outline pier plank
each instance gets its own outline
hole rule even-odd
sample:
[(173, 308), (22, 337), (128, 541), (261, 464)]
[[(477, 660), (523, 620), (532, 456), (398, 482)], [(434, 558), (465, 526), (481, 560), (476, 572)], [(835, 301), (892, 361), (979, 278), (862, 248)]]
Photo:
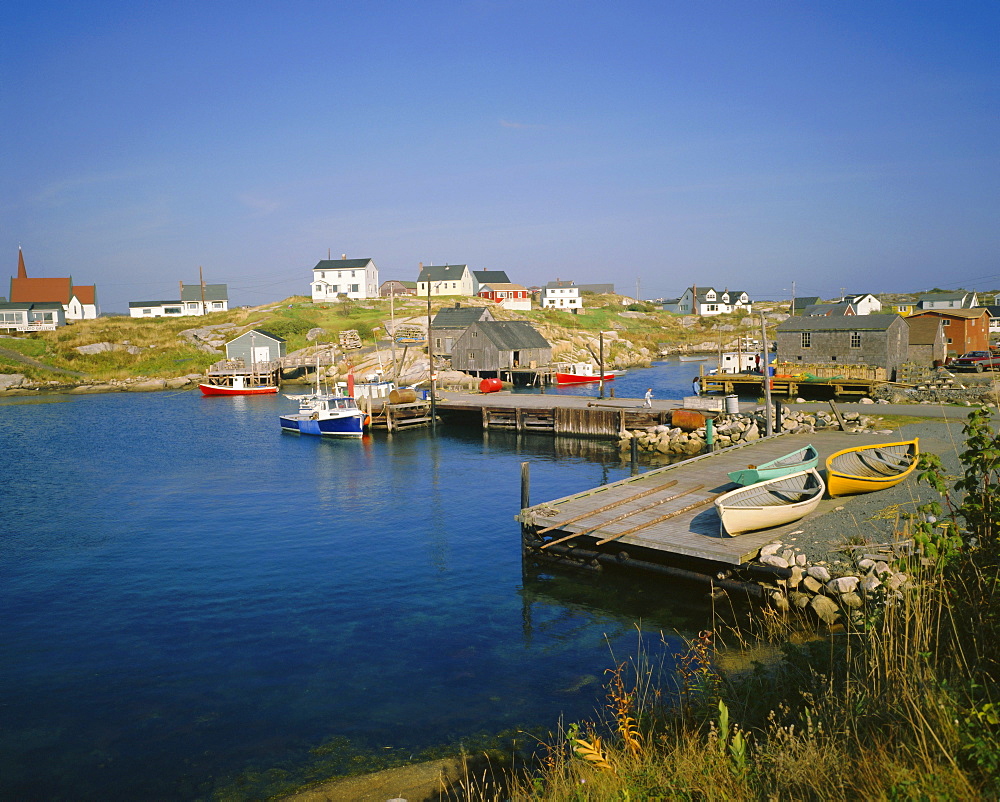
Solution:
[[(810, 443), (816, 447), (822, 458), (845, 447), (882, 442), (893, 442), (896, 436), (876, 433), (849, 434), (831, 431), (796, 434), (782, 434), (648, 471), (640, 475), (526, 508), (518, 517), (523, 524), (541, 529), (548, 528), (561, 539), (579, 538), (579, 545), (589, 548), (604, 540), (613, 541), (616, 546), (633, 545), (660, 552), (668, 556), (691, 557), (729, 565), (741, 565), (755, 558), (761, 546), (780, 538), (808, 523), (809, 517), (784, 526), (733, 537), (720, 532), (720, 523), (712, 501), (719, 494), (736, 486), (728, 480), (727, 473), (751, 463), (758, 464), (780, 456)], [(621, 516), (629, 507), (615, 505), (663, 483), (666, 478), (678, 481), (670, 492), (679, 498), (663, 505), (638, 505), (632, 516)], [(838, 504), (836, 499), (825, 499), (813, 516), (819, 515)], [(597, 509), (603, 506), (609, 507), (604, 513)]]

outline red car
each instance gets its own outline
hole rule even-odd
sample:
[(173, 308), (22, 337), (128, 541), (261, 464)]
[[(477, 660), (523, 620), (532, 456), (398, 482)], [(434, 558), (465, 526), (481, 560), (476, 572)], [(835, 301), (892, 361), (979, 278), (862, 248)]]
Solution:
[(953, 369), (966, 369), (981, 372), (985, 370), (995, 370), (1000, 369), (1000, 354), (993, 353), (989, 351), (970, 351), (955, 359), (948, 366)]

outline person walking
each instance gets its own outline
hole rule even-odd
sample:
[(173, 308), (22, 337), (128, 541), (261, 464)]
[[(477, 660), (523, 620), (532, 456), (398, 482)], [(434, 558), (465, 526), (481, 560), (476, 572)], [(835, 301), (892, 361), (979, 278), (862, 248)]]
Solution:
[(651, 388), (648, 388), (645, 394), (644, 399), (644, 408), (651, 408), (651, 402), (653, 394)]

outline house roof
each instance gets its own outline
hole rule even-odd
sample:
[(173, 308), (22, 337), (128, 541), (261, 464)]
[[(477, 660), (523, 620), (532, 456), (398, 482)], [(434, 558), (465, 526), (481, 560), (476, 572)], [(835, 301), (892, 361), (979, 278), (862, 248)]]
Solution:
[(466, 328), (473, 323), (481, 321), (484, 316), (489, 316), (490, 314), (487, 308), (482, 306), (463, 306), (461, 307), (448, 307), (440, 309), (432, 321), (432, 328)]
[(913, 317), (928, 316), (939, 316), (960, 318), (973, 319), (989, 314), (986, 308), (980, 307), (960, 309), (932, 309), (922, 310), (908, 317), (907, 320)]
[(72, 281), (71, 277), (51, 278), (31, 278), (19, 276), (11, 279), (10, 296), (12, 302), (56, 302), (62, 304), (69, 304), (72, 294)]
[(498, 350), (511, 350), (533, 348), (551, 348), (550, 344), (528, 321), (480, 321), (475, 324), (476, 329), (482, 332)]
[[(728, 293), (731, 299), (735, 299), (744, 294), (745, 291), (725, 289), (721, 291), (717, 290), (713, 287), (709, 286), (703, 287), (698, 286), (697, 289), (697, 300), (700, 302), (705, 300), (708, 292), (715, 292), (718, 300), (722, 295)], [(749, 294), (746, 295), (749, 299)]]
[(81, 304), (85, 304), (92, 305), (96, 303), (96, 285), (74, 285), (73, 289), (73, 293), (77, 298)]
[(545, 285), (547, 289), (552, 288), (552, 289), (559, 288), (572, 288), (576, 287), (573, 281), (569, 280), (560, 280), (558, 279), (554, 281), (550, 281)]
[(491, 291), (495, 292), (500, 291), (522, 291), (527, 292), (527, 288), (522, 285), (513, 283), (491, 282), (491, 283), (482, 285), (479, 291)]
[(989, 313), (992, 318), (996, 317), (1000, 317), (1000, 305), (988, 305), (980, 308), (985, 308)]
[(909, 343), (912, 345), (932, 345), (943, 330), (942, 319), (938, 317), (927, 316), (922, 318), (905, 318), (906, 322), (909, 328)]
[(417, 280), (419, 282), (452, 281), (460, 281), (469, 267), (465, 264), (460, 265), (423, 266)]
[(940, 301), (963, 300), (969, 296), (971, 292), (965, 291), (954, 291), (952, 292), (939, 292), (923, 294), (918, 296), (918, 302), (931, 301)]
[(266, 337), (278, 343), (286, 342), (286, 340), (281, 337), (264, 330), (255, 328), (247, 331), (231, 340), (229, 344), (230, 344), (250, 335)]
[(178, 306), (182, 304), (182, 300), (157, 300), (153, 301), (141, 301), (129, 302), (129, 308), (151, 307), (155, 306), (178, 305)]
[(384, 287), (388, 285), (400, 285), (409, 289), (416, 289), (417, 283), (413, 281), (409, 281), (393, 279), (387, 279), (381, 283), (380, 287)]
[(844, 303), (814, 304), (806, 307), (802, 310), (802, 317), (823, 316), (847, 316), (849, 310), (852, 314), (854, 311), (852, 303), (846, 302)]
[(322, 260), (317, 263), (313, 270), (320, 270), (326, 271), (331, 270), (360, 269), (365, 269), (371, 262), (373, 265), (372, 259), (368, 258), (362, 258), (358, 259)]
[(64, 306), (58, 302), (0, 302), (0, 310), (10, 311), (31, 310), (29, 309), (45, 310), (49, 309), (56, 310), (61, 310)]
[(794, 304), (796, 311), (802, 311), (811, 306), (823, 303), (822, 300), (819, 296), (804, 296), (793, 299)]
[(500, 270), (481, 270), (472, 272), (478, 282), (483, 283), (511, 283), (505, 272)]
[(843, 317), (790, 317), (777, 326), (777, 332), (820, 331), (824, 330), (837, 331), (845, 330), (854, 331), (885, 331), (896, 321), (904, 320), (893, 313), (883, 315), (867, 315)]
[[(228, 300), (228, 288), (226, 284), (206, 284), (204, 287), (204, 299), (206, 302), (211, 301), (224, 301)], [(189, 302), (200, 302), (202, 298), (201, 284), (192, 284), (190, 285), (183, 285), (181, 289), (181, 295), (182, 301)]]

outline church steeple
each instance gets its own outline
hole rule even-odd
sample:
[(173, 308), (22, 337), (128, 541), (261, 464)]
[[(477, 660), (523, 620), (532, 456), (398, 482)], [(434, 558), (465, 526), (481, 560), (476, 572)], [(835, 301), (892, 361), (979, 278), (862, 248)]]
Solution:
[(22, 251), (19, 246), (18, 263), (18, 269), (17, 278), (27, 278), (27, 275)]

